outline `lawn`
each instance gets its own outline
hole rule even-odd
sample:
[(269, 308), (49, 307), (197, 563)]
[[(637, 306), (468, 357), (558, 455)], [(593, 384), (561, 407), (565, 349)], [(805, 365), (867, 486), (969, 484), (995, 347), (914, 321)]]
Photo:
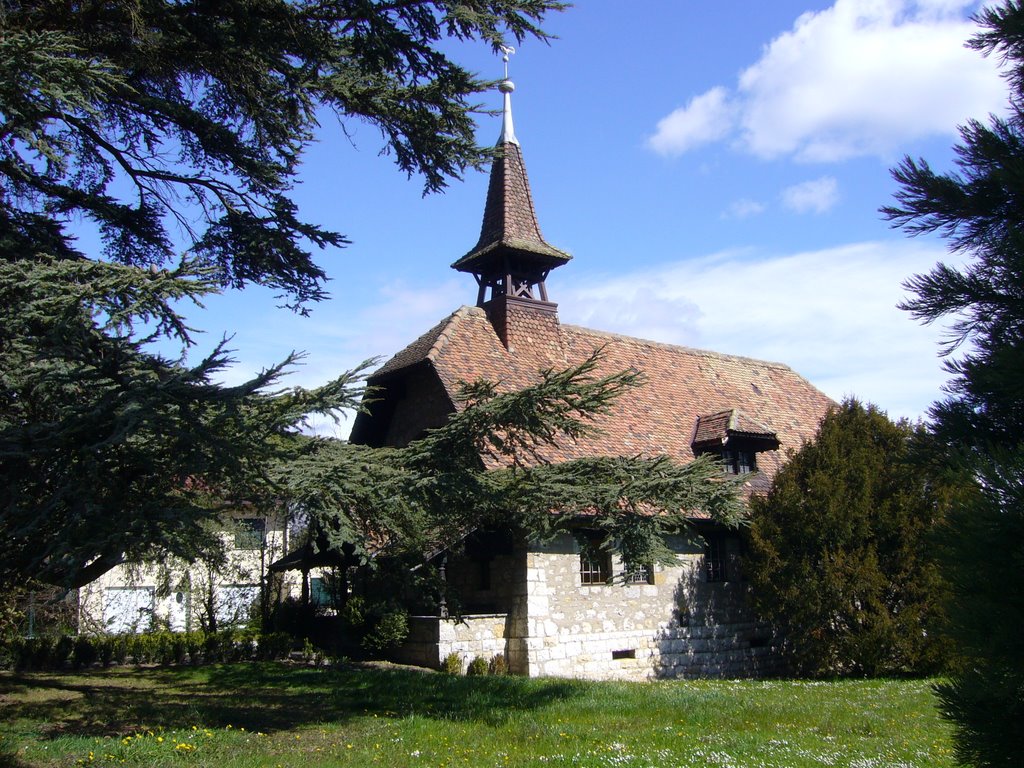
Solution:
[(693, 766), (797, 767), (804, 766), (898, 767), (953, 766), (948, 728), (937, 716), (928, 681), (681, 681), (650, 683), (609, 683), (505, 677), (461, 678), (401, 669), (320, 669), (265, 663), (173, 668), (117, 668), (79, 673), (0, 673), (0, 763), (15, 767), (80, 765), (213, 766), (217, 768), (347, 766), (615, 766), (621, 768)]

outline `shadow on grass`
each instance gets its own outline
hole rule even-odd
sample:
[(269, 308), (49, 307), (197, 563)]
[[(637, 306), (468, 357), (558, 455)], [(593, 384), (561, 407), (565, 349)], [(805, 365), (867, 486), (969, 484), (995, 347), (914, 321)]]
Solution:
[(0, 677), (0, 722), (19, 723), (46, 739), (62, 736), (113, 736), (157, 728), (232, 727), (269, 733), (317, 723), (340, 722), (367, 715), (479, 721), (496, 726), (515, 713), (540, 708), (557, 701), (585, 694), (585, 683), (506, 677), (468, 678), (406, 670), (358, 668), (314, 669), (271, 663), (200, 667), (98, 670), (64, 675), (55, 673), (15, 674)]

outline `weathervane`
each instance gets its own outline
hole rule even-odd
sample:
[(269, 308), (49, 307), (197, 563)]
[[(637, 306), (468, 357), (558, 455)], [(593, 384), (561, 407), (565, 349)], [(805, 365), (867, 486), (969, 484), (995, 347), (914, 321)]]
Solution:
[(509, 76), (508, 71), (508, 64), (510, 55), (514, 55), (516, 52), (514, 48), (510, 46), (506, 46), (502, 45), (499, 50), (503, 53), (502, 59), (504, 64), (504, 79), (508, 80)]

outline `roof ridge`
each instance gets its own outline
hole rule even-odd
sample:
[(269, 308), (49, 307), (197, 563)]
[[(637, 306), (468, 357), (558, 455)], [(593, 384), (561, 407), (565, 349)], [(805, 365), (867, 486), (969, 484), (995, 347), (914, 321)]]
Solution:
[(646, 345), (678, 350), (711, 358), (755, 363), (765, 365), (795, 373), (791, 366), (784, 363), (746, 356), (724, 353), (677, 344), (652, 340), (620, 333), (595, 329), (569, 323), (561, 323), (562, 329), (573, 329), (597, 336), (639, 342)]

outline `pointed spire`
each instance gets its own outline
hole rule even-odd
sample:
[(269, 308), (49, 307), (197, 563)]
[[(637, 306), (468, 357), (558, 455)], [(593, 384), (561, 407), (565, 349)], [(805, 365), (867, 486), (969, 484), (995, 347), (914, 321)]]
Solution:
[(503, 113), (502, 130), (498, 142), (499, 146), (505, 143), (519, 144), (514, 132), (511, 103), (511, 93), (515, 91), (515, 86), (508, 76), (508, 67), (509, 55), (514, 53), (514, 49), (503, 45), (504, 79), (498, 86), (503, 95)]
[(498, 142), (499, 146), (503, 144), (508, 143), (519, 145), (518, 139), (515, 137), (513, 124), (511, 104), (511, 93), (516, 89), (514, 84), (510, 79), (505, 79), (498, 85), (499, 89), (504, 95), (503, 115), (502, 130)]
[(485, 288), (490, 288), (493, 296), (500, 294), (533, 297), (533, 286), (539, 286), (542, 301), (547, 301), (544, 283), (548, 271), (571, 260), (569, 255), (547, 243), (541, 235), (519, 142), (514, 133), (511, 108), (511, 94), (516, 87), (507, 76), (508, 54), (514, 52), (506, 47), (503, 58), (507, 77), (498, 85), (504, 97), (502, 129), (497, 144), (498, 155), (492, 165), (480, 237), (475, 247), (452, 265), (453, 269), (474, 274), (481, 286), (479, 303), (483, 304)]

